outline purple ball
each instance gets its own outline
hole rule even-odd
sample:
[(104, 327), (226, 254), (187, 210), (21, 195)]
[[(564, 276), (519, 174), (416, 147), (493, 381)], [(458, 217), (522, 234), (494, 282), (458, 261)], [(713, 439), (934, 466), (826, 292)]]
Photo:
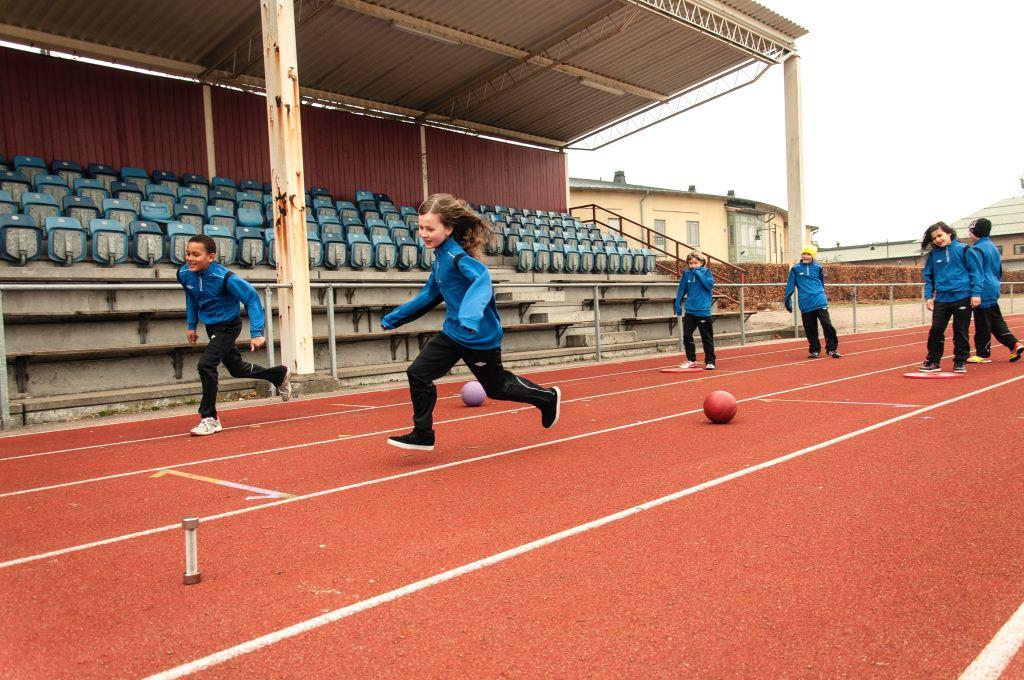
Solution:
[(461, 396), (464, 403), (468, 406), (474, 407), (479, 406), (486, 400), (486, 393), (482, 385), (476, 381), (470, 381), (463, 386), (461, 390)]

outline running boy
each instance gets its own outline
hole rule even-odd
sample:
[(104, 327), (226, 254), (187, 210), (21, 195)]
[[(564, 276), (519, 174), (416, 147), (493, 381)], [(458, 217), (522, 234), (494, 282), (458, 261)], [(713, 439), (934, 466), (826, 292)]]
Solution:
[(501, 357), (502, 330), (488, 269), (479, 259), (489, 236), (490, 226), (464, 202), (448, 194), (435, 194), (427, 198), (419, 208), (419, 235), (427, 247), (434, 249), (436, 256), (428, 281), (416, 297), (383, 317), (380, 325), (386, 330), (392, 330), (421, 316), (442, 302), (446, 304), (446, 317), (441, 330), (430, 339), (407, 370), (413, 409), (413, 430), (409, 434), (389, 437), (388, 444), (399, 448), (429, 451), (434, 449), (433, 411), (438, 395), (433, 381), (444, 376), (461, 358), (491, 398), (531, 404), (540, 410), (543, 428), (553, 427), (559, 419), (561, 395), (558, 387), (544, 388), (504, 369)]
[(982, 280), (982, 261), (979, 252), (956, 240), (955, 231), (943, 222), (937, 222), (926, 229), (921, 244), (921, 250), (932, 249), (927, 256), (923, 271), (925, 304), (933, 313), (927, 344), (927, 357), (919, 371), (926, 372), (941, 372), (940, 361), (943, 355), (945, 330), (953, 317), (954, 373), (966, 373), (966, 361), (970, 351), (969, 330), (972, 308), (979, 306), (981, 302)]
[(693, 338), (694, 331), (699, 329), (704, 355), (705, 370), (715, 370), (716, 355), (714, 350), (713, 321), (710, 311), (714, 284), (714, 275), (706, 265), (706, 258), (698, 251), (691, 251), (686, 258), (687, 269), (682, 274), (674, 303), (674, 310), (677, 317), (683, 314), (682, 301), (685, 296), (685, 315), (683, 319), (683, 341), (687, 361), (680, 365), (681, 368), (697, 368), (695, 344)]
[(824, 284), (823, 267), (815, 261), (817, 249), (814, 245), (808, 244), (801, 250), (800, 261), (792, 266), (789, 272), (784, 304), (787, 311), (792, 312), (792, 296), (794, 289), (798, 290), (798, 303), (809, 348), (808, 358), (815, 359), (820, 356), (821, 346), (818, 336), (819, 321), (825, 338), (825, 347), (827, 355), (835, 359), (843, 357), (838, 351), (838, 336), (829, 316), (827, 299)]
[(1017, 362), (1024, 353), (1024, 346), (1010, 331), (1002, 315), (998, 302), (1000, 295), (1000, 283), (1002, 275), (1001, 255), (989, 238), (992, 226), (991, 221), (986, 218), (979, 218), (969, 225), (968, 230), (972, 246), (981, 256), (983, 281), (980, 305), (973, 310), (975, 327), (974, 341), (975, 353), (966, 360), (970, 363), (989, 363), (991, 354), (991, 339), (993, 332), (997, 340), (1010, 350), (1010, 362)]
[(178, 280), (185, 290), (187, 327), (186, 338), (191, 345), (197, 342), (197, 322), (203, 322), (210, 340), (197, 366), (203, 391), (199, 409), (201, 422), (191, 430), (192, 435), (203, 436), (213, 434), (223, 429), (215, 411), (218, 388), (218, 366), (222, 362), (234, 378), (257, 378), (269, 381), (276, 386), (283, 402), (291, 398), (290, 370), (284, 365), (267, 368), (243, 360), (235, 344), (241, 330), (239, 303), (245, 304), (250, 321), (250, 352), (258, 349), (266, 343), (263, 335), (265, 316), (257, 293), (251, 284), (216, 262), (216, 242), (205, 234), (190, 237), (186, 251), (186, 263), (177, 272)]

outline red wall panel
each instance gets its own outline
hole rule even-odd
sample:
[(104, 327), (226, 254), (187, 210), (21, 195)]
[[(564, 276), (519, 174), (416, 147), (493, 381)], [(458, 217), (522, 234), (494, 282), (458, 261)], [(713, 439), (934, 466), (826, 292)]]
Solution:
[(9, 157), (18, 154), (39, 156), (48, 161), (57, 158), (81, 163), (98, 162), (115, 166), (138, 166), (150, 171), (156, 169), (206, 173), (205, 143), (201, 89), (193, 83), (152, 76), (9, 49), (0, 49), (0, 88), (3, 104), (0, 108), (0, 146)]
[(447, 192), (474, 203), (495, 204), (512, 207), (566, 212), (565, 177), (565, 154), (494, 141), (427, 127), (427, 148), (429, 189), (431, 193)]

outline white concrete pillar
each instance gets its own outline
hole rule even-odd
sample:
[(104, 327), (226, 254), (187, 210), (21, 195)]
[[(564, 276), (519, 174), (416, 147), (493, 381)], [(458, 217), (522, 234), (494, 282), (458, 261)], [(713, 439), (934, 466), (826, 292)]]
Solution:
[(216, 159), (211, 92), (209, 85), (204, 84), (202, 88), (204, 113), (205, 133), (207, 160), (207, 175), (210, 179), (217, 174), (216, 165)]
[(277, 261), (277, 278), (279, 283), (291, 284), (292, 288), (279, 290), (280, 331), (282, 362), (298, 374), (313, 373), (313, 342), (305, 216), (306, 212), (300, 110), (300, 100), (293, 4), (292, 0), (261, 0), (268, 125)]
[(804, 244), (805, 222), (804, 224), (802, 128), (802, 111), (799, 55), (792, 55), (783, 63), (784, 77), (786, 144), (786, 159), (788, 211), (785, 261), (792, 262), (797, 259)]

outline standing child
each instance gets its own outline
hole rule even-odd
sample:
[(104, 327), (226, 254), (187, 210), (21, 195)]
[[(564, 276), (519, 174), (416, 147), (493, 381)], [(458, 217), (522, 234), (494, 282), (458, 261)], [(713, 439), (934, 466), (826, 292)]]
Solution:
[(989, 238), (992, 226), (991, 221), (986, 218), (979, 218), (971, 223), (968, 229), (973, 249), (981, 255), (983, 280), (980, 306), (973, 309), (975, 328), (974, 340), (976, 353), (966, 360), (970, 363), (989, 363), (991, 354), (991, 339), (993, 332), (997, 340), (1010, 350), (1010, 362), (1017, 362), (1024, 353), (1024, 346), (1010, 331), (1002, 315), (998, 302), (1001, 290), (1000, 280), (1002, 276), (1001, 255)]
[(713, 323), (710, 310), (714, 285), (714, 275), (706, 265), (706, 258), (697, 250), (690, 252), (686, 258), (687, 269), (682, 274), (674, 303), (674, 310), (677, 317), (683, 314), (682, 301), (685, 296), (685, 314), (683, 320), (683, 341), (687, 361), (680, 365), (681, 368), (697, 368), (695, 344), (693, 338), (694, 331), (699, 329), (704, 355), (705, 370), (715, 370), (716, 357), (714, 348)]
[(927, 344), (927, 357), (919, 370), (923, 372), (941, 372), (940, 363), (944, 349), (944, 335), (951, 316), (953, 320), (954, 373), (966, 373), (966, 361), (970, 351), (969, 330), (972, 308), (979, 306), (981, 302), (982, 278), (981, 273), (982, 263), (980, 254), (963, 243), (956, 241), (956, 232), (942, 221), (927, 228), (921, 243), (921, 250), (931, 249), (926, 259), (923, 271), (925, 304), (933, 313)]
[(820, 356), (821, 346), (818, 336), (818, 326), (820, 322), (825, 341), (825, 348), (828, 356), (837, 359), (843, 357), (838, 351), (838, 336), (830, 318), (824, 282), (823, 268), (816, 260), (817, 248), (809, 243), (801, 250), (800, 261), (792, 266), (789, 272), (784, 303), (787, 311), (792, 312), (792, 295), (795, 288), (798, 292), (798, 303), (809, 348), (808, 358), (815, 359)]
[(243, 360), (235, 344), (241, 330), (239, 303), (245, 304), (250, 321), (250, 351), (254, 351), (265, 344), (263, 333), (265, 318), (258, 294), (251, 284), (214, 261), (216, 257), (216, 242), (205, 234), (190, 237), (186, 251), (186, 263), (177, 271), (177, 278), (185, 290), (187, 326), (186, 337), (190, 345), (197, 342), (197, 322), (203, 322), (210, 340), (199, 362), (198, 367), (203, 393), (199, 408), (201, 421), (190, 433), (200, 436), (213, 434), (223, 429), (215, 411), (218, 388), (218, 366), (222, 362), (234, 378), (257, 378), (269, 381), (277, 387), (282, 401), (288, 401), (291, 396), (290, 370), (284, 365), (267, 368)]
[(544, 388), (504, 369), (501, 356), (502, 330), (488, 269), (479, 259), (491, 227), (463, 201), (446, 194), (436, 194), (427, 198), (419, 208), (419, 234), (425, 245), (434, 250), (436, 256), (428, 281), (416, 297), (383, 317), (380, 326), (389, 331), (419, 317), (443, 301), (446, 306), (446, 317), (441, 330), (430, 339), (407, 370), (413, 409), (413, 431), (406, 435), (389, 437), (388, 443), (399, 448), (430, 451), (434, 449), (433, 411), (438, 395), (433, 381), (444, 376), (461, 358), (491, 398), (531, 404), (541, 411), (543, 428), (552, 427), (559, 419), (561, 395), (558, 387)]

